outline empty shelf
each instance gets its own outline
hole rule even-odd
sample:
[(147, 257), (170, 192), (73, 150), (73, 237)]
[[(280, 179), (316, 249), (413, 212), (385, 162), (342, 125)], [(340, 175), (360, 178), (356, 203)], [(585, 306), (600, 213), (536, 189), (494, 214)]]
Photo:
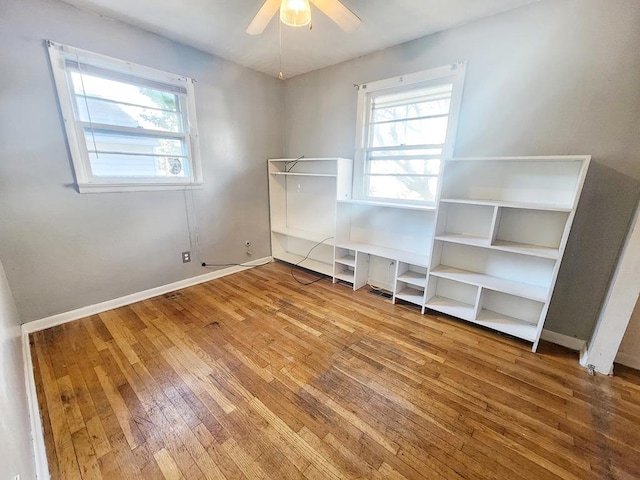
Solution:
[(529, 284), (509, 280), (484, 274), (468, 271), (443, 265), (439, 265), (431, 271), (431, 275), (439, 277), (487, 288), (493, 290), (510, 294), (517, 296), (526, 298), (544, 303), (547, 299), (548, 292), (546, 288)]
[(414, 304), (422, 306), (424, 301), (424, 293), (423, 291), (407, 287), (400, 291), (401, 292), (396, 293), (395, 298)]
[(326, 177), (335, 178), (337, 174), (320, 173), (288, 172), (272, 172), (271, 175), (282, 176), (296, 176), (319, 177)]
[(347, 282), (353, 284), (355, 279), (353, 271), (341, 271), (335, 273), (335, 278), (339, 280)]
[(459, 318), (469, 320), (473, 319), (475, 310), (475, 306), (444, 297), (438, 296), (434, 296), (427, 301), (425, 305), (426, 308)]
[(434, 239), (447, 242), (473, 246), (485, 247), (489, 247), (489, 240), (488, 238), (464, 234), (445, 234), (441, 235), (437, 235)]
[(420, 273), (412, 271), (408, 271), (398, 276), (397, 280), (408, 284), (423, 288), (426, 288), (426, 273)]
[(462, 234), (445, 234), (436, 236), (435, 239), (441, 241), (477, 247), (486, 248), (513, 253), (557, 260), (560, 254), (557, 248), (545, 247), (531, 244), (527, 244), (497, 240), (490, 244), (488, 238)]
[(314, 242), (319, 243), (321, 242), (326, 245), (333, 245), (334, 241), (333, 236), (329, 234), (325, 233), (321, 233), (304, 230), (296, 229), (285, 227), (275, 227), (271, 229), (273, 233), (278, 234), (284, 235)]
[(516, 318), (488, 310), (483, 309), (479, 313), (477, 319), (472, 320), (473, 323), (517, 337), (530, 341), (535, 341), (537, 332), (537, 326)]
[(283, 252), (273, 256), (274, 258), (293, 264), (299, 264), (300, 267), (318, 272), (328, 276), (333, 276), (333, 265), (308, 258), (305, 260), (303, 256), (288, 252)]
[(336, 247), (359, 251), (364, 253), (407, 263), (414, 265), (426, 267), (428, 264), (430, 258), (426, 255), (421, 255), (410, 252), (374, 245), (359, 243), (341, 243), (336, 245)]
[(565, 212), (571, 212), (572, 210), (571, 206), (550, 204), (549, 204), (514, 202), (498, 200), (484, 199), (445, 198), (444, 198), (439, 201), (445, 203), (452, 203), (476, 205), (496, 206), (500, 207), (536, 210), (558, 211)]
[(345, 257), (340, 257), (335, 259), (335, 262), (344, 265), (355, 267), (355, 257), (353, 256), (343, 256)]

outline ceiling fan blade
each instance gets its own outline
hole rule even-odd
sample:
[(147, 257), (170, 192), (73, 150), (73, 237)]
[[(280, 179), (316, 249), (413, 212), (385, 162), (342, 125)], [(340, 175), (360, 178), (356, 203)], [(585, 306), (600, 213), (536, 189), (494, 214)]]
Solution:
[(326, 15), (337, 24), (346, 32), (351, 32), (357, 29), (361, 25), (361, 20), (339, 0), (310, 0), (317, 7)]
[(263, 32), (280, 7), (281, 1), (279, 0), (266, 0), (246, 30), (246, 33), (253, 35), (259, 35)]

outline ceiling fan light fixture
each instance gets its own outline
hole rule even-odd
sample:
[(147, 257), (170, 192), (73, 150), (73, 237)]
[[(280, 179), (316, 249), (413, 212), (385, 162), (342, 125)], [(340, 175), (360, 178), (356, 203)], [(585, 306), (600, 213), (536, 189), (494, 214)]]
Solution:
[(308, 0), (282, 0), (280, 11), (280, 18), (283, 24), (295, 27), (305, 26), (309, 24), (311, 20), (311, 14), (309, 2)]

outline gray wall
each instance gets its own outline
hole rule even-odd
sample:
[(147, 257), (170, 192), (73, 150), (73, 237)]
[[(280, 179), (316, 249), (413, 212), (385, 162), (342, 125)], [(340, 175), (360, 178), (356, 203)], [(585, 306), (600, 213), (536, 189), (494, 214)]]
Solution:
[[(54, 0), (0, 0), (0, 231), (0, 253), (23, 323), (209, 272), (199, 266), (200, 261), (227, 263), (247, 261), (244, 240), (252, 240), (253, 259), (269, 255), (266, 158), (282, 155), (282, 82), (122, 23), (115, 22)], [(195, 90), (205, 184), (204, 190), (192, 192), (153, 192), (110, 194), (78, 194), (71, 185), (74, 181), (48, 60), (44, 38), (195, 78)], [(192, 248), (194, 261), (183, 265), (179, 253), (190, 248), (186, 209), (198, 236), (200, 249)]]
[(353, 157), (354, 149), (357, 93), (352, 84), (359, 84), (464, 60), (468, 62), (455, 154), (461, 156), (540, 155), (549, 154), (592, 154), (595, 162), (589, 174), (546, 323), (546, 329), (587, 340), (590, 335), (637, 201), (640, 176), (640, 38), (640, 2), (632, 0), (544, 0), (538, 3), (359, 58), (355, 60), (287, 80), (285, 84), (285, 155)]
[(34, 479), (35, 475), (27, 403), (23, 364), (20, 324), (17, 313), (6, 278), (2, 263), (0, 263), (0, 464), (1, 468), (0, 477), (5, 478), (12, 478), (19, 473), (24, 480)]

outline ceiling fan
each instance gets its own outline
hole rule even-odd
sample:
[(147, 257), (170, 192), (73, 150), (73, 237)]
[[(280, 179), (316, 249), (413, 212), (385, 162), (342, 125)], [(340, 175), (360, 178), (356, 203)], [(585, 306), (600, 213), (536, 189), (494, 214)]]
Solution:
[[(310, 18), (308, 0), (266, 0), (246, 30), (247, 34), (258, 35), (262, 33), (278, 10), (281, 9), (281, 18), (284, 23), (295, 26), (302, 26), (308, 24)], [(346, 32), (351, 32), (358, 28), (361, 22), (359, 18), (352, 12), (339, 0), (311, 0), (312, 3)], [(291, 22), (285, 20), (286, 10), (291, 16)], [(306, 7), (307, 14), (299, 16), (297, 14), (303, 13)], [(294, 16), (298, 18), (293, 19)]]

